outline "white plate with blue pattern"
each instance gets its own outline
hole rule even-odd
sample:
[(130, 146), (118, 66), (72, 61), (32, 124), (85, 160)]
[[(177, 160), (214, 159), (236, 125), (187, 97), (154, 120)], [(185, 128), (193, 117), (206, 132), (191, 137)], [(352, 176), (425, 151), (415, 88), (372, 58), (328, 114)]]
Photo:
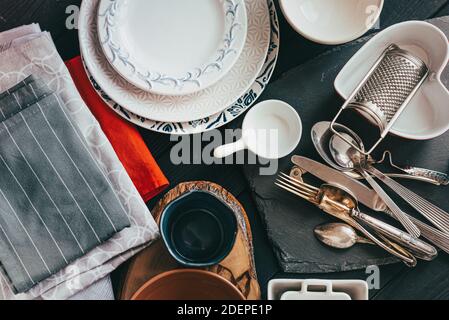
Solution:
[(248, 30), (245, 45), (237, 62), (225, 76), (215, 84), (194, 94), (184, 95), (158, 95), (140, 89), (125, 80), (110, 64), (103, 51), (99, 42), (97, 22), (98, 18), (98, 7), (100, 0), (82, 1), (78, 24), (78, 31), (81, 51), (87, 66), (95, 80), (112, 99), (130, 111), (142, 117), (164, 122), (185, 122), (205, 118), (223, 110), (242, 96), (254, 82), (260, 72), (265, 61), (270, 40), (270, 20), (267, 0), (245, 0), (248, 23)]
[(248, 90), (236, 101), (231, 105), (220, 112), (208, 117), (193, 121), (183, 122), (163, 122), (151, 120), (137, 115), (131, 112), (110, 98), (98, 84), (87, 70), (89, 78), (94, 88), (106, 103), (110, 107), (123, 118), (143, 128), (160, 133), (182, 135), (192, 134), (204, 132), (218, 128), (227, 124), (242, 115), (253, 105), (264, 90), (270, 80), (276, 65), (279, 52), (280, 39), (279, 30), (279, 22), (275, 6), (273, 0), (268, 0), (268, 7), (270, 14), (271, 30), (269, 50), (263, 67), (256, 80)]
[(100, 0), (98, 14), (98, 33), (102, 48), (109, 62), (121, 76), (142, 90), (162, 95), (180, 95), (191, 94), (204, 89), (216, 83), (233, 67), (241, 53), (245, 43), (247, 32), (247, 18), (244, 0), (197, 0), (193, 1), (177, 0)]

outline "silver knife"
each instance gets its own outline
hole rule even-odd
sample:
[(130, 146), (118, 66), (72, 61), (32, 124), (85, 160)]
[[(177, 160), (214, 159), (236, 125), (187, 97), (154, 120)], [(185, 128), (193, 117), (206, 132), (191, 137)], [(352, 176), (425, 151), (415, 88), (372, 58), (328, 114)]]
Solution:
[[(311, 159), (300, 156), (293, 156), (292, 159), (293, 164), (323, 181), (349, 190), (358, 200), (358, 201), (374, 211), (381, 212), (391, 215), (387, 206), (374, 190), (371, 189), (360, 182), (348, 176), (343, 173)], [(423, 236), (429, 240), (447, 253), (449, 253), (449, 235), (437, 229), (430, 226), (415, 218), (411, 217), (412, 221), (416, 224), (421, 231)]]

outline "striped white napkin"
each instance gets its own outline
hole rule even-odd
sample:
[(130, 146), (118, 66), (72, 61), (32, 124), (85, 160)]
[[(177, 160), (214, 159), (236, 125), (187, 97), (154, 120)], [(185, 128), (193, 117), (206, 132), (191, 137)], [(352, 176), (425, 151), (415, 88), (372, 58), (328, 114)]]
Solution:
[[(107, 276), (121, 264), (150, 243), (159, 236), (158, 228), (149, 211), (116, 155), (111, 145), (102, 131), (98, 123), (82, 100), (77, 91), (68, 71), (59, 55), (49, 34), (45, 32), (30, 40), (11, 42), (0, 32), (0, 39), (10, 43), (10, 48), (0, 53), (0, 92), (4, 91), (33, 74), (42, 79), (61, 98), (74, 122), (78, 125), (92, 153), (111, 183), (114, 190), (122, 203), (131, 222), (131, 227), (125, 229), (106, 242), (54, 275), (39, 283), (26, 293), (15, 295), (11, 289), (11, 285), (6, 276), (0, 271), (0, 299), (65, 299), (72, 296)], [(20, 34), (17, 30), (8, 34)]]

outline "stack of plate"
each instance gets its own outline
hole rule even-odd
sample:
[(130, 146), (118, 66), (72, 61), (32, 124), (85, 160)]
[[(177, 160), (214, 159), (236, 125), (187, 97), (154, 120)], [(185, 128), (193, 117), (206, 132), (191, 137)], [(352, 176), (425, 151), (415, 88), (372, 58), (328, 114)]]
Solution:
[(195, 1), (175, 0), (93, 0), (82, 2), (79, 23), (80, 46), (85, 66), (94, 87), (109, 106), (124, 118), (140, 126), (158, 132), (176, 134), (189, 134), (202, 132), (217, 128), (235, 119), (251, 106), (267, 85), (277, 60), (279, 45), (279, 29), (276, 11), (272, 0), (199, 0)]

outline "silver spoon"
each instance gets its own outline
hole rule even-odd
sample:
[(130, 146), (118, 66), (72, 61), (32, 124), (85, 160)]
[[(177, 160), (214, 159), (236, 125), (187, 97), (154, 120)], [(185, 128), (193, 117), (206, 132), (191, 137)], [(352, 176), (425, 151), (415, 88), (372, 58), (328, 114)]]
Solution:
[[(332, 157), (332, 155), (329, 150), (329, 142), (331, 138), (334, 134), (330, 129), (330, 122), (319, 122), (314, 125), (311, 131), (311, 135), (312, 141), (317, 151), (327, 164), (337, 170), (341, 171), (342, 168), (336, 164)], [(344, 132), (344, 127), (336, 123), (335, 128), (340, 132)], [(360, 176), (359, 174), (349, 171), (355, 176)]]
[[(370, 175), (366, 170), (366, 156), (353, 147), (340, 137), (334, 134), (329, 141), (329, 148), (335, 162), (340, 167), (339, 171), (356, 171), (361, 174), (392, 211), (395, 217), (411, 235), (417, 238), (420, 236), (420, 231), (407, 215), (401, 210), (391, 198)], [(346, 139), (363, 148), (364, 148), (363, 143), (359, 137), (349, 129), (342, 126), (345, 130), (340, 132), (344, 137)]]
[(373, 242), (363, 237), (361, 237), (356, 233), (355, 229), (347, 224), (343, 223), (329, 223), (317, 226), (314, 230), (314, 233), (317, 239), (323, 243), (331, 247), (339, 249), (347, 249), (353, 246), (358, 243), (363, 244), (374, 244)]

